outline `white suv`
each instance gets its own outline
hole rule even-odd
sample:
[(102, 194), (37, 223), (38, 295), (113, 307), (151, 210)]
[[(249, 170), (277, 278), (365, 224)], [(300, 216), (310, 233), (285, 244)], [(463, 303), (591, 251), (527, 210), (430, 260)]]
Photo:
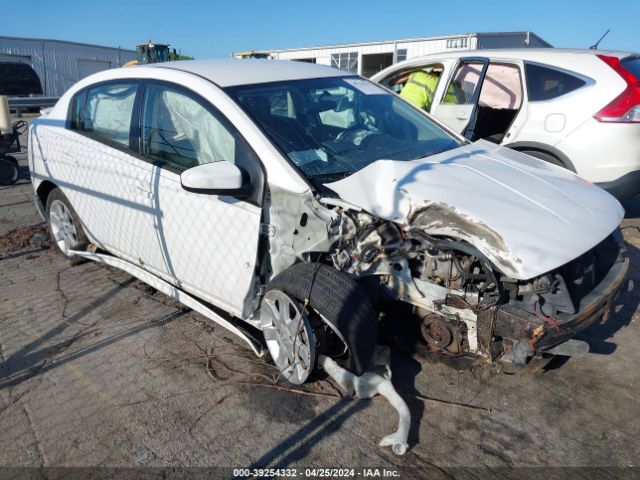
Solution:
[(293, 62), (223, 60), (178, 62), (111, 70), (88, 77), (71, 88), (49, 113), (31, 124), (29, 142), (29, 164), (38, 205), (60, 250), (70, 259), (91, 259), (124, 269), (241, 336), (258, 353), (263, 352), (262, 339), (284, 377), (297, 384), (305, 381), (321, 356), (337, 359), (359, 376), (368, 368), (374, 351), (381, 311), (418, 334), (413, 338), (433, 352), (474, 359), (480, 368), (498, 362), (523, 365), (538, 352), (567, 353), (562, 343), (607, 313), (625, 277), (629, 259), (622, 258), (618, 226), (624, 211), (612, 196), (564, 169), (482, 140), (471, 144), (370, 80), (327, 67)]
[(604, 188), (620, 199), (640, 193), (640, 56), (632, 53), (588, 50), (542, 49), (515, 49), (445, 53), (414, 58), (394, 65), (375, 75), (371, 79), (399, 93), (406, 83), (408, 75), (417, 70), (423, 70), (439, 78), (429, 113), (470, 140), (483, 139), (518, 150), (568, 169)]

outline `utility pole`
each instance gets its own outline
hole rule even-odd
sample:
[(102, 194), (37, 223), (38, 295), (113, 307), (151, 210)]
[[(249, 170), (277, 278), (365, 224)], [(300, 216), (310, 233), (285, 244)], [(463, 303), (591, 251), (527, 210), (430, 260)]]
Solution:
[(44, 96), (47, 96), (47, 68), (45, 50), (45, 42), (43, 39), (42, 44), (42, 54), (44, 73)]

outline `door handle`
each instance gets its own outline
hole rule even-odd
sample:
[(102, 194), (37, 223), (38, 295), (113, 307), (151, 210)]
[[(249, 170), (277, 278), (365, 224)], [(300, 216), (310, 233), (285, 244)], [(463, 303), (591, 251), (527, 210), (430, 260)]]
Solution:
[(139, 195), (150, 200), (154, 198), (152, 192), (145, 187), (140, 184), (135, 184), (134, 187), (134, 192)]
[(65, 151), (63, 151), (63, 154), (66, 159), (71, 162), (77, 166), (78, 165), (78, 161), (76, 157), (73, 155)]
[(469, 119), (469, 115), (459, 115), (455, 117), (457, 118), (455, 119), (462, 120), (467, 120)]

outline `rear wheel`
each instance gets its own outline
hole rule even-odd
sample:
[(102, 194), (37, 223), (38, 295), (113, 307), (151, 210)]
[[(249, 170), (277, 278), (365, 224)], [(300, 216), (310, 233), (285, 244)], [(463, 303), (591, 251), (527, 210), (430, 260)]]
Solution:
[(84, 250), (88, 244), (88, 240), (82, 228), (81, 223), (77, 214), (64, 194), (58, 188), (54, 188), (49, 194), (47, 198), (46, 207), (50, 233), (51, 237), (63, 255), (69, 260), (75, 263), (80, 263), (83, 259), (70, 253), (73, 250)]
[[(363, 374), (372, 360), (378, 333), (377, 312), (363, 286), (350, 276), (327, 265), (299, 263), (276, 276), (269, 284), (261, 306), (261, 320), (270, 352), (281, 372), (286, 376), (286, 370), (292, 366), (283, 361), (282, 354), (288, 352), (292, 362), (299, 360), (295, 355), (302, 344), (303, 362), (294, 367), (302, 374), (294, 380), (307, 379), (315, 365), (308, 365), (309, 361), (314, 362), (321, 353), (334, 358), (346, 368), (357, 375)], [(279, 310), (281, 324), (290, 328), (282, 328), (279, 337), (274, 326), (275, 299), (281, 299)]]

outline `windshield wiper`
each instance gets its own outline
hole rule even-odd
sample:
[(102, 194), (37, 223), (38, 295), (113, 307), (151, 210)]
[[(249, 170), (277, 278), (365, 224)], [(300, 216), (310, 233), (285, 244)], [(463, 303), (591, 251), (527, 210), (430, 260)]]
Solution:
[(322, 183), (339, 180), (351, 175), (356, 172), (350, 171), (340, 172), (326, 173), (311, 175), (307, 176), (308, 179), (314, 181), (318, 181)]

